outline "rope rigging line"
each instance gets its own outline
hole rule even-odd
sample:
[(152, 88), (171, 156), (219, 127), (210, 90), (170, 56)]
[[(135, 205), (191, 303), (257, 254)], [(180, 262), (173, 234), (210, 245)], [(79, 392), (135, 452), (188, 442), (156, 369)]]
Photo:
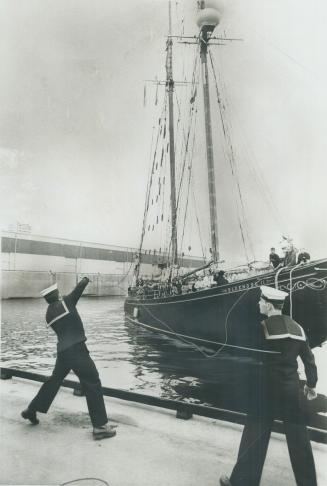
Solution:
[[(156, 173), (157, 183), (155, 186), (157, 193), (156, 195), (153, 194), (157, 209), (156, 210), (156, 214), (154, 214), (155, 219), (152, 223), (152, 230), (153, 232), (155, 227), (155, 232), (159, 237), (158, 249), (158, 254), (161, 253), (161, 249), (163, 246), (162, 242), (163, 240), (163, 220), (162, 215), (164, 211), (165, 195), (164, 188), (165, 190), (165, 180), (162, 175), (165, 170), (167, 153), (165, 145), (166, 144), (167, 124), (167, 102), (165, 106), (164, 119), (164, 123), (162, 127), (161, 140), (160, 155), (159, 160), (156, 164)], [(166, 94), (166, 100), (167, 98), (167, 92)]]
[[(284, 213), (281, 213), (276, 204), (269, 186), (266, 182), (264, 177), (261, 171), (260, 166), (254, 153), (246, 142), (245, 134), (246, 128), (239, 125), (238, 136), (240, 137), (242, 144), (242, 155), (247, 165), (252, 172), (253, 178), (262, 197), (275, 222), (277, 228), (281, 234), (289, 232), (285, 229), (290, 226), (287, 222)], [(231, 112), (233, 114), (233, 118), (238, 123), (237, 111), (234, 106), (233, 102), (229, 100), (229, 104)]]
[(205, 252), (204, 248), (202, 235), (201, 230), (200, 223), (198, 215), (197, 207), (194, 189), (194, 181), (192, 177), (191, 179), (192, 189), (192, 193), (194, 205), (194, 210), (196, 218), (196, 223), (197, 221), (199, 235), (201, 248), (202, 253), (202, 257), (205, 262)]
[[(242, 227), (245, 231), (249, 247), (252, 254), (252, 260), (255, 261), (256, 259), (252, 239), (250, 234), (249, 227), (245, 205), (243, 198), (243, 194), (241, 189), (240, 180), (238, 173), (237, 159), (236, 159), (233, 145), (232, 144), (230, 135), (232, 128), (231, 120), (227, 113), (226, 109), (226, 105), (228, 105), (228, 99), (226, 96), (226, 91), (225, 84), (223, 80), (221, 80), (221, 85), (224, 90), (224, 99), (227, 100), (227, 103), (221, 103), (222, 111), (222, 116), (224, 120), (230, 147), (231, 162), (233, 166), (237, 188), (240, 203), (241, 207), (241, 220), (243, 219)], [(249, 259), (248, 262), (249, 265)]]
[[(181, 184), (183, 180), (183, 176), (185, 167), (186, 155), (186, 147), (187, 141), (185, 135), (185, 128), (181, 126), (181, 132), (179, 137), (180, 141), (177, 141), (176, 137), (176, 144), (180, 144), (180, 153), (179, 160), (183, 161), (182, 164), (177, 165), (176, 169), (178, 169), (177, 178), (176, 178), (179, 182), (177, 192), (176, 210), (177, 208), (178, 210), (179, 196)], [(180, 120), (182, 116), (181, 109), (181, 103), (178, 98), (176, 90), (175, 93), (175, 98), (176, 102), (175, 107), (176, 105), (178, 112), (179, 118)]]
[[(185, 13), (183, 8), (183, 12), (178, 13), (178, 9), (181, 10), (181, 7), (180, 2), (176, 1), (175, 3), (176, 13), (175, 12), (176, 18), (176, 23), (179, 24), (180, 22), (180, 37), (183, 37), (184, 33), (184, 23)], [(181, 56), (182, 60), (182, 78), (180, 79), (184, 79), (185, 71), (185, 67), (187, 64), (186, 57), (188, 57), (184, 54), (187, 53), (187, 49), (185, 45), (183, 45), (183, 47), (184, 55)]]
[[(245, 256), (248, 263), (249, 261), (249, 257), (248, 255), (246, 242), (245, 238), (243, 225), (242, 220), (242, 211), (239, 205), (240, 205), (239, 199), (237, 196), (235, 199), (236, 204), (237, 216), (237, 218), (239, 227), (243, 245)], [(226, 160), (229, 162), (231, 168), (231, 172), (234, 179), (235, 181), (236, 177), (236, 176), (233, 164), (230, 157), (225, 148), (226, 147), (222, 147)], [(225, 125), (223, 128), (224, 134), (225, 137)], [(235, 189), (237, 190), (237, 184), (234, 185), (236, 185)]]
[(269, 39), (264, 35), (261, 34), (252, 26), (251, 30), (264, 42), (268, 45), (274, 50), (285, 57), (290, 61), (311, 75), (314, 81), (317, 81), (325, 86), (325, 81), (319, 78), (318, 74), (299, 61), (294, 57), (281, 48), (275, 43)]
[[(248, 264), (249, 264), (249, 256), (248, 256), (246, 244), (243, 232), (242, 217), (242, 212), (240, 206), (239, 199), (237, 196), (237, 192), (236, 192), (235, 196), (232, 200), (235, 202), (236, 212), (237, 221), (239, 228), (246, 259)], [(223, 143), (221, 147), (221, 148), (223, 152), (224, 159), (229, 163), (230, 163), (229, 155), (226, 147)], [(222, 123), (221, 124), (221, 128), (223, 132), (224, 138), (225, 136), (224, 127)], [(234, 172), (232, 164), (231, 166), (231, 171), (233, 178), (234, 176)], [(237, 189), (236, 184), (233, 191), (237, 191)]]
[[(173, 334), (175, 339), (177, 339), (186, 344), (193, 347), (201, 354), (208, 359), (213, 359), (217, 357), (226, 346), (228, 346), (227, 341), (228, 343), (228, 321), (232, 312), (248, 292), (253, 289), (250, 288), (240, 295), (230, 308), (227, 313), (224, 325), (225, 332), (225, 336), (224, 341), (218, 349), (213, 354), (209, 354), (204, 351), (196, 344), (192, 341), (188, 340), (188, 339), (181, 336), (172, 329), (168, 324), (157, 317), (142, 303), (137, 304), (141, 307), (154, 319), (165, 327), (169, 332)], [(242, 348), (238, 346), (234, 346), (237, 348)]]
[(245, 235), (245, 231), (246, 231), (249, 244), (253, 255), (255, 260), (253, 247), (251, 239), (249, 234), (244, 202), (237, 172), (233, 148), (231, 141), (227, 123), (227, 121), (224, 116), (225, 116), (225, 108), (220, 96), (219, 91), (217, 78), (212, 56), (211, 50), (209, 50), (209, 56), (210, 60), (215, 83), (215, 87), (217, 99), (224, 136), (228, 147), (228, 159), (235, 182), (238, 194), (241, 207), (241, 212), (242, 216), (238, 213), (239, 224), (246, 258), (248, 265), (250, 260), (248, 254), (246, 240)]
[[(183, 244), (185, 231), (187, 214), (189, 203), (190, 184), (192, 172), (193, 157), (194, 153), (195, 136), (198, 108), (198, 99), (196, 95), (196, 82), (199, 78), (198, 59), (197, 52), (195, 52), (194, 57), (191, 88), (192, 95), (189, 99), (189, 106), (187, 118), (189, 121), (187, 132), (183, 131), (185, 148), (184, 152), (182, 168), (179, 184), (177, 200), (178, 217), (180, 220), (182, 211), (181, 204), (182, 186), (184, 181), (184, 177), (187, 159), (190, 161), (188, 163), (189, 175), (187, 183), (187, 194), (185, 204), (181, 238), (180, 243), (180, 248), (183, 248)], [(193, 136), (191, 150), (190, 149), (190, 139), (193, 128)], [(180, 104), (176, 95), (178, 109), (181, 113)], [(189, 97), (189, 94), (185, 95)]]
[[(219, 70), (220, 82), (221, 89), (224, 91), (223, 97), (225, 101), (223, 103), (219, 96), (220, 103), (222, 122), (223, 122), (230, 149), (230, 153), (236, 179), (239, 196), (241, 207), (241, 211), (244, 223), (244, 228), (247, 234), (247, 237), (252, 254), (255, 261), (255, 256), (251, 237), (249, 231), (249, 225), (247, 219), (244, 201), (239, 178), (238, 175), (238, 171), (234, 149), (231, 139), (230, 134), (232, 130), (232, 123), (225, 106), (229, 106), (229, 100), (226, 94), (226, 84), (221, 74), (222, 70)], [(216, 84), (216, 89), (218, 93), (218, 85), (216, 76), (216, 72), (214, 68), (212, 55), (210, 51), (210, 56), (211, 62)]]
[[(194, 180), (193, 176), (191, 176), (192, 195), (193, 199), (193, 203), (196, 220), (201, 248), (202, 256), (204, 262), (206, 258), (205, 255), (205, 251), (204, 247), (203, 240), (198, 212), (197, 204), (195, 195)], [(198, 111), (198, 99), (196, 96), (196, 87), (192, 98), (197, 101), (195, 109), (195, 119), (193, 137), (192, 146), (191, 159), (193, 164), (193, 159), (195, 147), (196, 131), (196, 127)], [(200, 74), (200, 69), (197, 69), (197, 79), (195, 78), (196, 74), (195, 71), (192, 81), (193, 85), (197, 86), (199, 84)], [(198, 51), (200, 49), (198, 46)]]
[[(186, 150), (183, 165), (183, 174), (185, 169), (186, 163), (186, 156), (189, 155), (189, 164), (188, 166), (189, 170), (188, 187), (185, 212), (187, 210), (189, 199), (189, 187), (190, 181), (192, 177), (192, 169), (195, 144), (196, 127), (198, 110), (198, 99), (194, 93), (191, 100), (192, 107), (190, 107), (190, 120), (189, 129), (186, 137), (186, 142), (185, 146)], [(179, 215), (180, 217), (181, 210), (180, 199), (182, 191), (181, 192), (182, 187), (183, 179), (182, 177), (180, 180), (177, 202), (178, 201), (177, 207), (178, 207)], [(199, 69), (194, 69), (192, 79), (192, 87), (194, 90), (194, 85), (198, 82), (200, 74)], [(196, 216), (198, 225), (199, 235), (201, 247), (203, 257), (204, 259), (204, 253), (203, 244), (200, 225), (198, 216), (196, 212)], [(184, 237), (185, 228), (186, 222), (186, 212), (184, 218), (183, 228), (181, 242), (180, 247), (182, 248)], [(190, 148), (190, 139), (192, 128), (193, 123), (193, 134), (191, 146), (191, 151)], [(196, 207), (194, 189), (193, 187), (193, 194), (195, 210), (196, 211)], [(197, 82), (195, 77), (197, 73)], [(196, 102), (195, 106), (193, 108), (194, 102)]]
[[(167, 183), (166, 179), (167, 173), (167, 166), (168, 154), (166, 149), (164, 153), (164, 158), (161, 170), (162, 184), (161, 206), (160, 215), (160, 248), (163, 248), (163, 253), (166, 253), (168, 260), (169, 258), (169, 251), (168, 244), (170, 240), (169, 226), (169, 222), (167, 216), (167, 212), (166, 208), (167, 202), (166, 191), (167, 193), (166, 187)], [(170, 204), (170, 197), (169, 202)]]
[[(116, 287), (123, 288), (121, 287), (120, 286), (120, 285), (128, 276), (131, 270), (134, 263), (133, 258), (131, 261), (128, 269), (124, 276), (118, 281), (116, 285), (118, 286)], [(125, 289), (124, 290), (125, 292)]]
[(180, 200), (182, 186), (184, 177), (186, 162), (188, 154), (188, 150), (190, 134), (192, 128), (193, 116), (193, 111), (191, 107), (190, 111), (190, 115), (189, 119), (190, 119), (187, 135), (184, 134), (185, 142), (185, 146), (183, 159), (182, 168), (179, 180), (179, 185), (177, 193), (177, 200), (176, 209), (178, 209)]
[(192, 174), (193, 164), (193, 159), (195, 143), (196, 126), (197, 120), (197, 111), (198, 101), (195, 108), (194, 129), (191, 150), (190, 162), (188, 167), (189, 171), (188, 183), (187, 188), (187, 192), (186, 205), (184, 217), (182, 234), (181, 241), (181, 249), (183, 246), (184, 238), (186, 223), (187, 214), (189, 203), (189, 196), (190, 192), (191, 180), (193, 180)]
[[(152, 166), (150, 172), (145, 202), (145, 207), (143, 219), (142, 231), (140, 244), (139, 249), (139, 255), (141, 255), (145, 233), (145, 228), (146, 226), (149, 207), (149, 203), (150, 199), (153, 177), (155, 170), (156, 159), (158, 146), (159, 138), (162, 133), (162, 127), (161, 123), (163, 116), (166, 112), (167, 102), (167, 95), (165, 95), (164, 100), (163, 107), (159, 118), (160, 122), (158, 125), (156, 141), (155, 148), (153, 155), (153, 159)], [(150, 153), (150, 158), (152, 155)]]
[[(178, 138), (181, 125), (181, 113), (179, 109), (179, 115), (177, 121), (175, 132), (175, 140)], [(171, 240), (168, 246), (167, 253), (168, 261), (170, 260), (171, 246)], [(162, 216), (164, 213), (163, 209), (165, 204), (164, 200), (163, 198), (162, 205), (161, 219), (162, 221)], [(166, 226), (166, 240), (167, 238), (167, 234), (169, 230), (169, 224), (168, 224)], [(162, 243), (162, 228), (161, 226), (160, 243)], [(175, 90), (175, 95), (177, 99), (177, 94)], [(183, 150), (182, 146), (181, 148), (181, 152)], [(176, 12), (177, 10), (177, 4), (176, 6)], [(167, 224), (169, 222), (169, 218), (167, 222)], [(184, 71), (184, 66), (183, 68), (183, 73)], [(168, 150), (168, 146), (167, 144), (167, 148)], [(175, 148), (174, 146), (174, 150), (175, 152)], [(171, 201), (170, 199), (170, 203), (171, 205)], [(184, 55), (183, 58), (185, 57)], [(175, 145), (176, 147), (176, 142)], [(165, 165), (166, 167), (166, 162)], [(170, 236), (169, 239), (170, 241)]]
[[(280, 233), (284, 233), (287, 232), (287, 228), (290, 228), (290, 221), (285, 217), (286, 215), (285, 213), (281, 212), (275, 204), (275, 200), (272, 196), (268, 186), (265, 187), (265, 182), (263, 177), (263, 196), (268, 195), (269, 203), (267, 203), (267, 207), (271, 206), (274, 209), (271, 213), (275, 221), (277, 227)], [(282, 54), (298, 66), (307, 71), (315, 75), (315, 81), (318, 81), (316, 72), (314, 73), (304, 65), (299, 62), (293, 57), (276, 45), (271, 41), (264, 36), (261, 35), (256, 29), (252, 29), (252, 32), (258, 37), (269, 45), (280, 54)], [(283, 74), (281, 68), (277, 69), (279, 75)], [(250, 159), (255, 160), (251, 153)], [(247, 143), (244, 147), (248, 147)], [(264, 191), (268, 191), (265, 195)], [(259, 166), (257, 163), (257, 169)]]
[(191, 179), (191, 169), (189, 173), (188, 183), (187, 194), (185, 211), (184, 216), (183, 227), (182, 231), (181, 244), (181, 249), (183, 246), (184, 236), (186, 221), (188, 208), (189, 200), (190, 187)]
[[(194, 57), (191, 88), (193, 95), (191, 105), (188, 109), (188, 114), (187, 119), (189, 120), (187, 134), (182, 126), (181, 121), (182, 117), (181, 106), (176, 90), (175, 93), (176, 105), (178, 109), (178, 118), (176, 139), (180, 138), (181, 142), (180, 144), (181, 148), (181, 158), (183, 162), (181, 166), (181, 171), (179, 175), (179, 183), (177, 201), (176, 207), (178, 216), (180, 219), (181, 209), (180, 201), (185, 170), (190, 150), (190, 134), (191, 134), (193, 125), (195, 126), (194, 120), (196, 117), (197, 111), (194, 107), (194, 88), (195, 84), (198, 59), (195, 52)], [(168, 247), (167, 254), (169, 258), (171, 250), (171, 242)], [(162, 202), (162, 210), (164, 206), (164, 199)], [(161, 237), (160, 241), (162, 242), (162, 230), (161, 233)], [(167, 233), (169, 229), (169, 225), (167, 225)], [(192, 154), (193, 156), (194, 147), (192, 149)], [(193, 165), (189, 161), (189, 166)], [(185, 97), (190, 95), (186, 93)], [(184, 89), (181, 93), (185, 93)], [(166, 157), (165, 162), (166, 164)]]
[(164, 174), (163, 179), (162, 186), (161, 207), (160, 218), (161, 222), (160, 229), (160, 248), (163, 248), (167, 253), (168, 249), (168, 238), (170, 238), (168, 235), (168, 225), (166, 220), (164, 216), (165, 215), (166, 193), (166, 181), (165, 176), (167, 172), (167, 162), (168, 156), (166, 151), (164, 157), (164, 162), (162, 166), (162, 173)]
[[(188, 152), (189, 140), (194, 114), (193, 104), (195, 99), (195, 95), (193, 94), (191, 99), (194, 99), (190, 103), (187, 119), (189, 120), (187, 136), (183, 130), (183, 141), (185, 145), (185, 149), (179, 186), (177, 197), (177, 208), (178, 208), (181, 190), (186, 161), (186, 159)], [(195, 52), (195, 60), (194, 58), (192, 77), (191, 90), (194, 94), (195, 79), (198, 69), (198, 57)], [(176, 99), (179, 115), (181, 114), (180, 104), (177, 97), (177, 93), (175, 93)]]
[[(145, 233), (146, 218), (147, 218), (148, 205), (150, 190), (150, 183), (152, 171), (153, 170), (149, 171), (149, 172), (146, 190), (146, 194), (144, 210), (143, 216), (142, 229), (140, 242), (139, 246), (139, 250), (138, 252), (140, 257), (142, 249)], [(150, 161), (151, 159), (152, 146), (153, 140), (153, 135), (154, 129), (153, 127), (151, 143), (150, 156)]]
[[(187, 90), (181, 90), (181, 103), (178, 98), (177, 91), (175, 89), (174, 94), (177, 108), (178, 112), (178, 117), (176, 129), (175, 133), (176, 135), (175, 142), (175, 146), (177, 146), (177, 141), (179, 137), (181, 141), (180, 146), (180, 159), (183, 160), (184, 146), (186, 143), (186, 139), (184, 131), (184, 127), (182, 125), (182, 121), (183, 117), (181, 109), (181, 106), (185, 106), (186, 104), (185, 100), (187, 95)], [(186, 79), (184, 62), (186, 55), (182, 55), (183, 60), (182, 79)], [(180, 174), (177, 175), (180, 180), (183, 176)], [(185, 51), (186, 47), (184, 45), (184, 53), (188, 51)], [(183, 164), (182, 166), (182, 175), (183, 173)], [(179, 165), (175, 168), (179, 169)], [(181, 130), (181, 135), (179, 134)], [(178, 203), (176, 207), (177, 210)], [(187, 118), (189, 119), (189, 115)]]
[[(276, 225), (281, 231), (282, 233), (286, 231), (281, 229), (282, 226), (287, 227), (290, 225), (280, 224), (284, 219), (276, 206), (269, 187), (266, 183), (264, 178), (260, 170), (260, 167), (252, 150), (250, 154), (249, 145), (245, 139), (244, 130), (247, 128), (240, 125), (237, 132), (241, 139), (242, 143), (242, 157), (252, 172), (254, 179), (256, 179), (258, 188), (269, 209), (271, 209), (272, 216), (275, 218)], [(239, 117), (235, 108), (233, 101), (228, 98), (225, 101), (231, 115), (233, 113), (233, 117), (229, 116), (229, 125), (233, 128), (233, 121), (239, 122)], [(226, 86), (222, 79), (222, 85)], [(220, 73), (223, 70), (219, 70)]]

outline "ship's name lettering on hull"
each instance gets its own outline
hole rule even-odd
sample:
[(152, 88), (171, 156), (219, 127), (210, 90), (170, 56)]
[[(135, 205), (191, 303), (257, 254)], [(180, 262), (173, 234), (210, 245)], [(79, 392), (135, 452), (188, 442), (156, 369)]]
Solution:
[[(292, 286), (288, 283), (283, 285), (279, 285), (278, 289), (288, 292), (297, 290), (301, 290), (307, 287), (313, 290), (324, 290), (327, 285), (327, 281), (323, 279), (308, 279), (308, 281), (301, 281), (297, 282)], [(231, 293), (242, 290), (247, 290), (253, 288), (257, 288), (262, 285), (271, 285), (272, 283), (271, 279), (264, 279), (254, 282), (235, 285), (223, 290), (223, 293)]]
[(241, 284), (234, 285), (225, 290), (225, 293), (229, 293), (241, 290), (247, 290), (253, 288), (257, 288), (261, 286), (262, 285), (272, 285), (272, 281), (271, 278), (265, 278), (267, 279), (262, 279), (251, 282), (249, 282)]
[(227, 293), (230, 293), (236, 291), (242, 290), (246, 290), (248, 289), (257, 287), (257, 284), (255, 283), (244, 283), (246, 284), (241, 284), (230, 287), (227, 289), (226, 290)]

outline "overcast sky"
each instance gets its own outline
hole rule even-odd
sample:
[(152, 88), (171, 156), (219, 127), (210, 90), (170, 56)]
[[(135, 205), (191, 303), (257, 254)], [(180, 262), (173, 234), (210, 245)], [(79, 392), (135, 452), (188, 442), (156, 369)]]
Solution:
[[(167, 31), (167, 2), (159, 0), (0, 0), (0, 112), (1, 228), (5, 229), (16, 222), (29, 223), (36, 234), (127, 246), (138, 246), (142, 221), (153, 120), (150, 106), (143, 107), (144, 80), (164, 76), (165, 38)], [(251, 204), (259, 258), (272, 245), (278, 246), (282, 232), (289, 232), (298, 246), (308, 248), (313, 257), (326, 256), (327, 228), (325, 223), (327, 211), (326, 182), (327, 75), (325, 47), (327, 43), (326, 23), (327, 7), (324, 1), (284, 0), (227, 0), (224, 15), (218, 32), (244, 39), (219, 49), (217, 62), (222, 69), (229, 101), (229, 113), (235, 132), (235, 151), (242, 155), (246, 149), (252, 161), (258, 165), (284, 221), (281, 228), (273, 225), (263, 205)], [(186, 15), (186, 34), (197, 34), (194, 18), (194, 0), (173, 4), (173, 10)], [(225, 187), (221, 194), (229, 193)]]

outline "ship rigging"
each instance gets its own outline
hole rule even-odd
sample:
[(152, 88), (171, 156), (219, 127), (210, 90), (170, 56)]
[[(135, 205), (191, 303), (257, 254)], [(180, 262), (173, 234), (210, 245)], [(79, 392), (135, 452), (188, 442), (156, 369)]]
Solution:
[[(173, 42), (171, 14), (171, 2), (169, 2), (169, 30), (166, 48), (166, 65), (165, 96), (159, 121), (146, 197), (141, 240), (135, 268), (134, 282), (125, 303), (125, 310), (128, 321), (135, 325), (140, 326), (220, 351), (225, 348), (240, 352), (265, 352), (258, 336), (257, 327), (260, 322), (260, 315), (257, 306), (260, 285), (267, 285), (291, 292), (283, 310), (301, 323), (313, 348), (326, 340), (327, 330), (327, 260), (282, 267), (277, 271), (266, 265), (257, 265), (248, 224), (245, 201), (239, 178), (226, 108), (215, 67), (210, 45), (220, 45), (236, 39), (213, 35), (215, 28), (219, 25), (222, 13), (212, 0), (199, 2), (197, 23), (200, 31), (197, 37), (176, 36), (179, 42), (196, 46), (191, 83), (184, 79), (180, 82), (173, 81)], [(220, 269), (223, 263), (218, 230), (217, 195), (214, 154), (214, 146), (209, 68), (211, 67), (218, 107), (217, 111), (225, 144), (223, 151), (230, 167), (237, 210), (237, 221), (247, 264), (239, 268), (225, 268), (228, 281), (220, 286), (213, 285), (212, 275)], [(210, 248), (206, 255), (203, 250), (203, 267), (185, 271), (182, 262), (184, 238), (191, 201), (194, 196), (193, 166), (199, 102), (199, 84), (202, 83), (206, 158), (210, 229)], [(157, 232), (166, 243), (152, 252), (157, 253), (159, 274), (149, 285), (145, 285), (141, 274), (144, 238)], [(188, 125), (185, 133), (181, 127), (182, 107), (174, 93), (177, 84), (191, 86), (191, 92), (187, 111)], [(208, 282), (201, 287), (195, 285), (195, 279), (201, 272)], [(194, 204), (194, 214), (203, 248), (199, 219), (199, 215)], [(165, 170), (168, 164), (170, 188), (168, 192)], [(271, 202), (270, 191), (263, 188), (267, 203)], [(176, 137), (178, 130), (182, 151), (178, 152)], [(180, 158), (179, 172), (176, 177), (176, 156)], [(178, 120), (174, 121), (175, 105), (177, 105)], [(289, 247), (293, 245), (291, 238), (285, 238)], [(153, 207), (160, 208), (156, 215)], [(158, 194), (152, 194), (155, 187)]]

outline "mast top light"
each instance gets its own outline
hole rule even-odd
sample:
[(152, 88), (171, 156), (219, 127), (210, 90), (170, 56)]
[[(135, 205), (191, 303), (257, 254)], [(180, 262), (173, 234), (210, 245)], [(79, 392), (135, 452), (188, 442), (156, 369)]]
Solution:
[(197, 26), (201, 29), (206, 26), (210, 26), (214, 28), (219, 24), (221, 19), (224, 5), (224, 1), (220, 0), (201, 0), (198, 3)]
[(225, 6), (226, 0), (199, 0), (198, 3), (199, 9), (210, 8), (212, 8), (221, 12), (224, 10)]

